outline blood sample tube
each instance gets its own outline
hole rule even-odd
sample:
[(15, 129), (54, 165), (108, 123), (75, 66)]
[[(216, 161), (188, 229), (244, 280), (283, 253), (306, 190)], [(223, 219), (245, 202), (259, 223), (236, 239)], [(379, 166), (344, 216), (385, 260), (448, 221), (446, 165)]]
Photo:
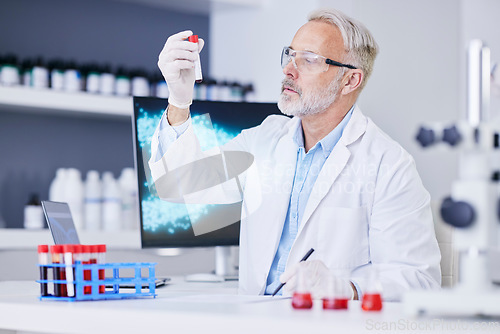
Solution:
[[(91, 245), (90, 248), (90, 258), (89, 263), (92, 264), (97, 264), (97, 260), (98, 246), (96, 245)], [(96, 266), (92, 266), (91, 274), (90, 275), (91, 281), (96, 281), (98, 278), (98, 273), (96, 276)]]
[[(101, 244), (96, 246), (98, 247), (97, 251), (97, 263), (100, 264), (104, 264), (105, 262), (106, 249), (106, 245), (105, 244)], [(104, 280), (105, 278), (105, 269), (99, 269), (99, 280)], [(105, 293), (105, 285), (100, 285), (99, 288), (99, 293)]]
[[(196, 83), (198, 83), (202, 82), (203, 79), (202, 75), (201, 64), (198, 49), (197, 52), (197, 57), (195, 61), (195, 77)], [(189, 36), (188, 40), (193, 43), (197, 43), (198, 45), (198, 35), (192, 35), (190, 36)]]
[(74, 245), (68, 244), (64, 245), (63, 246), (63, 261), (65, 265), (65, 272), (67, 284), (66, 285), (67, 293), (68, 297), (74, 297), (75, 295), (74, 278), (74, 272), (73, 267), (74, 261), (73, 259)]
[[(83, 246), (79, 244), (75, 244), (74, 246), (73, 244), (73, 262), (76, 264), (78, 261), (80, 264), (83, 263), (82, 258)], [(75, 281), (75, 296), (76, 296), (78, 292), (77, 293), (76, 283), (78, 280), (77, 281), (76, 271), (74, 267), (73, 270)]]
[[(66, 278), (65, 269), (63, 266), (59, 266), (63, 263), (62, 249), (62, 245), (53, 245), (51, 247), (52, 263), (57, 265), (53, 267), (53, 276), (56, 281), (65, 281)], [(59, 283), (55, 283), (54, 288), (55, 292), (55, 296), (60, 297), (67, 297), (67, 292), (66, 285), (61, 282), (57, 282)]]
[[(90, 264), (90, 259), (91, 249), (89, 245), (83, 245), (82, 248), (82, 264)], [(87, 281), (91, 281), (91, 270), (89, 269), (84, 269), (84, 280)], [(90, 285), (86, 285), (85, 287), (84, 285), (84, 294), (91, 294), (92, 292), (92, 288)]]
[(307, 281), (308, 270), (303, 268), (299, 267), (297, 271), (297, 286), (296, 290), (293, 295), (292, 300), (292, 304), (293, 308), (298, 309), (311, 309), (313, 305), (312, 297), (311, 296)]
[[(40, 280), (47, 280), (48, 278), (48, 268), (44, 265), (48, 265), (49, 261), (49, 256), (48, 252), (49, 250), (48, 245), (39, 245), (38, 248), (38, 262), (40, 265)], [(42, 282), (40, 286), (41, 290), (41, 296), (48, 296), (48, 285), (46, 282)]]
[(324, 278), (325, 282), (325, 293), (322, 299), (323, 303), (323, 309), (332, 309), (337, 310), (344, 309), (348, 309), (348, 302), (352, 295), (352, 290), (350, 286), (350, 282), (344, 273), (337, 273), (331, 272), (326, 274)]
[(369, 276), (367, 287), (362, 299), (362, 309), (365, 311), (380, 311), (382, 308), (382, 299), (381, 295), (382, 289), (378, 276), (378, 270), (374, 267), (372, 267)]

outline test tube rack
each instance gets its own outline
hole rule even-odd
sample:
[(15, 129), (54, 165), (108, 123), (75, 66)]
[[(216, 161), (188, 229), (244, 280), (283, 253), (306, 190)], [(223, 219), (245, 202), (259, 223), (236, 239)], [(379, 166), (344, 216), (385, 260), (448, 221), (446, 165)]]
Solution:
[[(72, 267), (74, 271), (74, 280), (58, 280), (53, 277), (53, 279), (37, 280), (38, 283), (52, 285), (54, 289), (56, 284), (64, 285), (73, 284), (74, 288), (74, 296), (60, 296), (50, 295), (46, 296), (40, 295), (40, 300), (74, 301), (93, 300), (126, 299), (148, 297), (156, 298), (155, 287), (155, 267), (156, 263), (117, 263), (95, 264), (83, 264), (78, 261), (72, 265), (52, 263), (53, 264), (38, 264), (39, 267), (46, 267), (48, 271), (60, 268), (65, 270), (69, 267)], [(99, 270), (107, 272), (112, 271), (114, 276), (110, 278), (99, 279)], [(134, 277), (123, 277), (123, 270), (127, 270), (129, 276), (132, 269), (134, 273)], [(119, 289), (124, 285), (134, 285), (136, 289)], [(84, 279), (84, 272), (90, 272), (90, 279)], [(148, 277), (142, 277), (143, 269), (148, 271)], [(113, 288), (99, 291), (101, 286), (111, 287)], [(147, 288), (142, 287), (147, 284)]]

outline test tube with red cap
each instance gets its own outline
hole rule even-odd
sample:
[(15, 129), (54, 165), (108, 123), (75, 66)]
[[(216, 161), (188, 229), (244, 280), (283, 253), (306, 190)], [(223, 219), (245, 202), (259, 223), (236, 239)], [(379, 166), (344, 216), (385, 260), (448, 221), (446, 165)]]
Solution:
[[(105, 262), (106, 249), (106, 245), (104, 244), (99, 244), (101, 245), (97, 245), (97, 263), (100, 264), (104, 264)], [(105, 269), (99, 269), (99, 280), (104, 280), (105, 278)], [(99, 293), (105, 293), (105, 285), (100, 285), (99, 288)]]
[[(39, 245), (38, 248), (38, 263), (42, 266), (38, 267), (40, 268), (40, 280), (47, 280), (48, 278), (48, 269), (45, 265), (49, 265), (49, 249), (48, 245)], [(48, 285), (46, 282), (42, 282), (40, 286), (41, 290), (41, 296), (47, 296), (49, 295), (48, 290)]]
[(63, 250), (63, 261), (65, 265), (65, 272), (67, 284), (66, 283), (67, 297), (75, 297), (74, 274), (73, 264), (74, 262), (73, 255), (74, 249), (74, 245), (70, 244), (66, 244), (62, 246)]
[[(195, 67), (195, 80), (198, 84), (199, 83), (203, 81), (201, 66), (201, 63), (198, 50), (196, 50), (196, 54)], [(195, 43), (198, 44), (199, 38), (198, 40), (198, 35), (192, 35), (188, 37), (189, 42)]]
[[(82, 264), (90, 264), (91, 248), (89, 245), (82, 245), (82, 254), (81, 256), (82, 260)], [(84, 272), (84, 281), (91, 281), (91, 270), (89, 269), (85, 269)], [(84, 294), (91, 294), (92, 292), (92, 287), (89, 285), (85, 286), (84, 287)]]
[[(62, 245), (54, 245), (50, 247), (52, 259), (52, 263), (58, 265), (63, 263), (63, 252)], [(66, 280), (66, 276), (65, 269), (61, 266), (53, 266), (53, 276), (56, 281)], [(62, 297), (67, 297), (67, 293), (66, 284), (60, 283), (54, 283), (55, 296)]]

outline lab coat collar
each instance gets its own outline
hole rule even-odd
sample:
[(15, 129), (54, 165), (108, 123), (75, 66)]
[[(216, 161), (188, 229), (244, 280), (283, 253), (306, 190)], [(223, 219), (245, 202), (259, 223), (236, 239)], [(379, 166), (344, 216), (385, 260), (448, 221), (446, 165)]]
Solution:
[(367, 124), (367, 118), (362, 114), (360, 109), (356, 106), (349, 122), (344, 130), (343, 134), (339, 141), (332, 151), (322, 168), (314, 185), (304, 211), (304, 215), (301, 221), (296, 240), (298, 239), (303, 229), (318, 206), (321, 201), (330, 190), (331, 187), (346, 165), (351, 155), (348, 146), (360, 138), (366, 130)]

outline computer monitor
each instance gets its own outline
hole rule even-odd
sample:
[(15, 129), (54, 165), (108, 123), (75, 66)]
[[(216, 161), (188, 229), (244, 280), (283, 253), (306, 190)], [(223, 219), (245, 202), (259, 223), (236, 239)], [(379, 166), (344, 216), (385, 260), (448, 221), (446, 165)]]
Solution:
[[(240, 228), (239, 221), (211, 232), (195, 236), (191, 219), (195, 217), (202, 219), (211, 216), (218, 217), (224, 212), (226, 204), (216, 205), (208, 205), (173, 203), (162, 200), (155, 194), (154, 184), (148, 174), (147, 162), (151, 154), (151, 138), (167, 105), (167, 99), (147, 97), (134, 97), (134, 117), (133, 122), (136, 165), (137, 169), (139, 186), (140, 219), (142, 248), (149, 248), (206, 247), (238, 245)], [(215, 145), (222, 145), (236, 136), (244, 129), (259, 125), (269, 114), (281, 114), (276, 103), (246, 103), (199, 101), (194, 101), (191, 107), (191, 114), (193, 127), (198, 129), (198, 138), (203, 149), (209, 149)], [(211, 121), (207, 129), (207, 119)], [(241, 208), (241, 202), (236, 205)]]

